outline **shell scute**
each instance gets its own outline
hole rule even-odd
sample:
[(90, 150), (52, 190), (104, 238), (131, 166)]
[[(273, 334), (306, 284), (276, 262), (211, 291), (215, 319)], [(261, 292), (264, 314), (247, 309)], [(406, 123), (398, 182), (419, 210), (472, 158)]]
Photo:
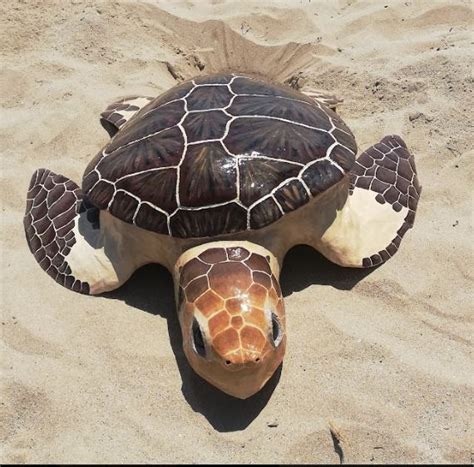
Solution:
[[(91, 203), (99, 209), (108, 209), (116, 217), (145, 229), (172, 236), (186, 238), (208, 237), (264, 227), (308, 202), (312, 198), (341, 180), (354, 164), (356, 147), (353, 135), (338, 115), (323, 105), (290, 88), (251, 77), (232, 74), (218, 74), (196, 78), (176, 86), (149, 103), (127, 122), (104, 149), (91, 161), (84, 174), (83, 191)], [(382, 172), (381, 179), (387, 178)]]

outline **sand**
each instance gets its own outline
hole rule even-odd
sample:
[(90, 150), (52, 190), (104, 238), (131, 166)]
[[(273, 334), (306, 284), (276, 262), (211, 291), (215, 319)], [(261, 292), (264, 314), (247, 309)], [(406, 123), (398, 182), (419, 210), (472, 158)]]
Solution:
[[(317, 1), (184, 1), (114, 2), (29, 0), (0, 2), (2, 64), (1, 267), (2, 348), (1, 353), (1, 463), (35, 463), (220, 462), (339, 463), (329, 428), (340, 433), (345, 462), (412, 463), (470, 463), (473, 455), (473, 387), (472, 332), (473, 275), (472, 4), (467, 1)], [(119, 96), (130, 94), (157, 95), (185, 77), (228, 69), (263, 73), (279, 81), (291, 80), (299, 86), (327, 89), (346, 99), (339, 112), (354, 132), (362, 150), (390, 132), (402, 135), (415, 155), (423, 191), (414, 228), (407, 234), (397, 255), (377, 270), (353, 270), (336, 267), (308, 248), (299, 246), (287, 256), (282, 274), (289, 338), (283, 369), (259, 395), (246, 401), (235, 400), (208, 386), (190, 370), (182, 353), (170, 276), (161, 266), (150, 265), (137, 272), (124, 287), (104, 297), (83, 297), (57, 285), (36, 265), (25, 241), (22, 224), (26, 191), (32, 171), (44, 166), (80, 182), (85, 165), (109, 138), (98, 122), (99, 113)]]

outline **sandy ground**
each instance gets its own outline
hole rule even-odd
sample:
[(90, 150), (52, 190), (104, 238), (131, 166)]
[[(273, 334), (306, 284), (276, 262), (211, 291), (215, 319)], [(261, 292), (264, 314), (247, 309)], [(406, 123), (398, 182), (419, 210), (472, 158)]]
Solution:
[[(341, 445), (347, 462), (472, 462), (473, 444), (472, 275), (473, 271), (472, 30), (472, 4), (467, 1), (320, 1), (316, 0), (256, 1), (103, 2), (26, 0), (1, 2), (0, 20), (2, 60), (1, 117), (1, 232), (2, 316), (1, 463), (136, 462), (312, 462), (339, 463), (329, 429), (332, 424), (343, 437)], [(395, 258), (374, 271), (343, 270), (303, 246), (288, 255), (282, 275), (289, 327), (288, 349), (282, 370), (258, 396), (242, 402), (226, 396), (204, 383), (189, 369), (181, 349), (170, 276), (161, 266), (146, 266), (118, 291), (101, 298), (81, 296), (55, 284), (35, 263), (25, 241), (22, 224), (26, 189), (33, 170), (44, 166), (80, 182), (85, 165), (108, 139), (98, 121), (98, 113), (119, 96), (130, 94), (158, 95), (182, 78), (227, 69), (265, 73), (281, 81), (293, 78), (301, 86), (315, 86), (335, 92), (346, 100), (340, 111), (363, 149), (390, 133), (400, 133), (415, 155), (423, 188), (415, 228), (409, 232)]]

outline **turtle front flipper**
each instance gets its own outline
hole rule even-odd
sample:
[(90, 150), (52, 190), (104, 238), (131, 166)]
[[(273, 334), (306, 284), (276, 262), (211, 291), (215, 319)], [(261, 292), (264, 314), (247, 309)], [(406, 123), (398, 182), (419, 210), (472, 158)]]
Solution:
[(39, 265), (58, 283), (72, 290), (85, 294), (96, 294), (117, 288), (134, 272), (135, 268), (132, 264), (127, 264), (114, 253), (113, 248), (104, 248), (106, 236), (99, 220), (99, 211), (85, 200), (81, 189), (72, 181), (62, 175), (58, 175), (46, 169), (39, 169), (33, 174), (27, 196), (27, 203), (24, 221), (25, 232), (29, 247)]
[(144, 96), (128, 96), (123, 98), (122, 98), (110, 105), (100, 115), (100, 121), (103, 127), (108, 133), (112, 137), (118, 132), (121, 127), (131, 119), (134, 115), (151, 102), (155, 98)]
[(421, 189), (417, 176), (414, 158), (409, 152), (404, 142), (399, 136), (392, 135), (385, 137), (377, 144), (364, 151), (356, 161), (350, 175), (349, 193), (343, 205), (337, 208), (334, 220), (322, 235), (315, 242), (314, 246), (329, 259), (342, 266), (357, 267), (369, 267), (376, 266), (386, 261), (396, 253), (405, 234), (413, 225)]

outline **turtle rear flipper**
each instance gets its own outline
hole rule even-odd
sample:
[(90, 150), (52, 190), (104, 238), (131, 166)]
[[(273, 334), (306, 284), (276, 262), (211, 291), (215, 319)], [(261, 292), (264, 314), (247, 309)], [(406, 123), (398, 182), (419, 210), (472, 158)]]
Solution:
[(328, 92), (317, 89), (311, 88), (305, 88), (301, 92), (315, 101), (321, 103), (325, 105), (332, 110), (336, 111), (337, 107), (342, 104), (344, 100), (335, 95)]
[(128, 96), (122, 98), (108, 106), (100, 115), (100, 121), (102, 126), (108, 133), (110, 137), (114, 136), (124, 124), (128, 122), (134, 115), (151, 102), (155, 98), (144, 96)]
[(129, 277), (135, 268), (118, 259), (116, 255), (104, 248), (105, 236), (99, 220), (99, 211), (85, 200), (81, 189), (72, 181), (62, 175), (58, 175), (46, 169), (39, 169), (33, 174), (27, 196), (27, 203), (24, 221), (25, 232), (29, 247), (39, 265), (58, 283), (77, 292), (85, 294), (96, 294), (117, 288)]
[(414, 160), (400, 136), (392, 135), (385, 137), (377, 144), (368, 149), (360, 155), (350, 173), (349, 196), (331, 224), (314, 246), (329, 259), (342, 266), (357, 267), (369, 267), (376, 266), (388, 260), (397, 252), (404, 234), (413, 226), (421, 188), (418, 179)]

